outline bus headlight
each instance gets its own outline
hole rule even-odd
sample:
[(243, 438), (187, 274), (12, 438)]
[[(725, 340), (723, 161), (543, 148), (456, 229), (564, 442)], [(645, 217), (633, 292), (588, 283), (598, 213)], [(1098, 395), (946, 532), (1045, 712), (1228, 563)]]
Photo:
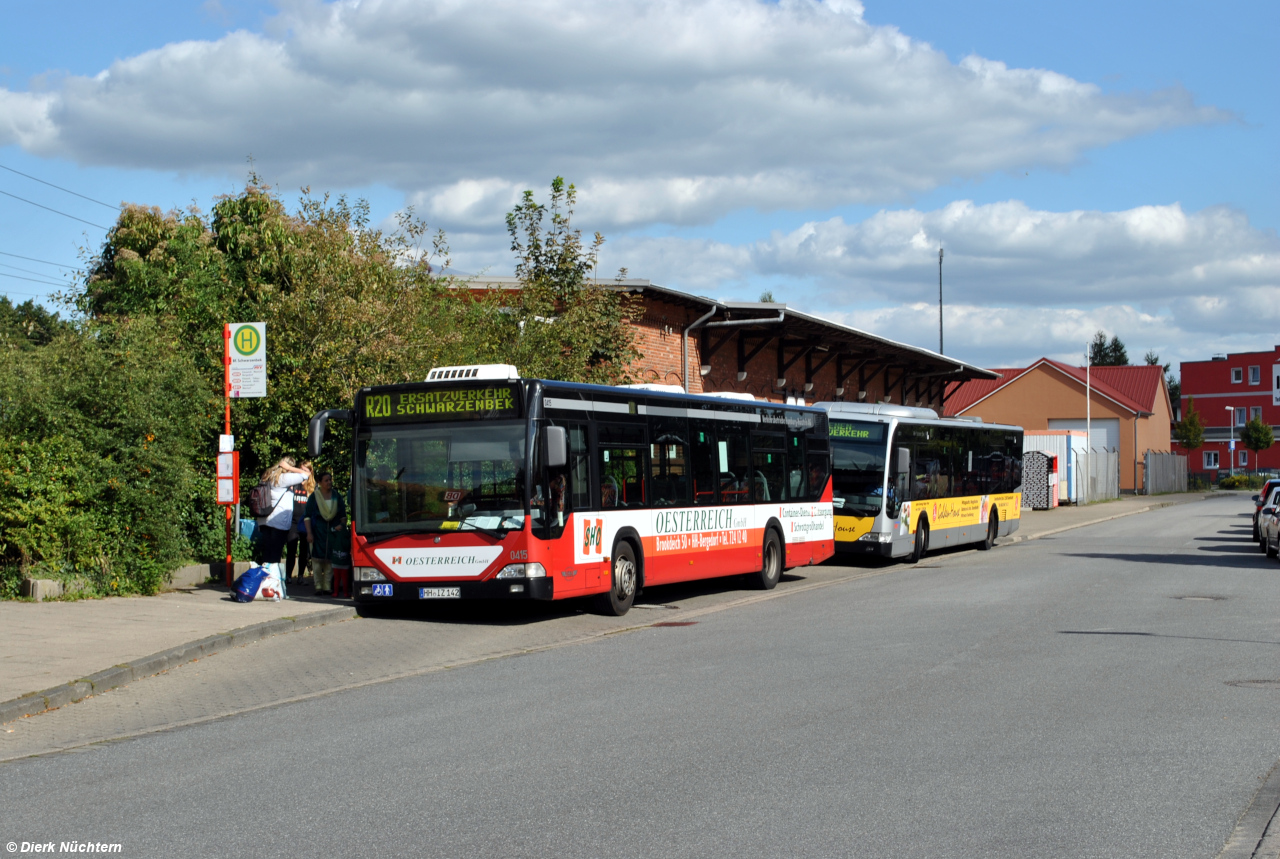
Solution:
[(545, 568), (539, 563), (534, 563), (524, 563), (510, 564), (504, 567), (496, 576), (497, 579), (534, 578), (546, 577)]
[(356, 566), (353, 570), (354, 580), (360, 582), (386, 582), (385, 576), (374, 567), (360, 566)]
[(883, 543), (887, 543), (892, 542), (893, 537), (892, 532), (882, 532), (870, 531), (858, 539), (861, 541)]

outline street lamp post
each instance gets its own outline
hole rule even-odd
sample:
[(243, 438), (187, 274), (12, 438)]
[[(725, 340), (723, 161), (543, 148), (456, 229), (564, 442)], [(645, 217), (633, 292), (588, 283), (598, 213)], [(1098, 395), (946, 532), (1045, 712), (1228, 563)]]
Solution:
[(1234, 477), (1234, 415), (1235, 409), (1231, 406), (1225, 407), (1229, 414), (1228, 420), (1230, 441), (1228, 449), (1230, 475)]
[(945, 354), (943, 340), (943, 303), (942, 278), (943, 250), (940, 246), (938, 255), (939, 263), (939, 354)]

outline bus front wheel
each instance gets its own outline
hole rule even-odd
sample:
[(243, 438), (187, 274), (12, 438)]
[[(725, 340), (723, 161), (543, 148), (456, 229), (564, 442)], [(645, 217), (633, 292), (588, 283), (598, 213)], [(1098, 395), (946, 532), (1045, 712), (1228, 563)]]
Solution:
[(620, 542), (614, 548), (612, 560), (612, 580), (609, 592), (596, 596), (596, 609), (604, 615), (619, 616), (625, 615), (632, 606), (636, 593), (638, 577), (638, 569), (634, 552), (630, 544), (626, 542)]
[(762, 568), (753, 578), (753, 582), (757, 588), (765, 590), (773, 589), (779, 583), (783, 567), (783, 557), (781, 545), (776, 531), (770, 528), (766, 530), (762, 550)]
[(910, 559), (910, 563), (917, 563), (923, 559), (928, 550), (928, 534), (929, 530), (927, 517), (921, 516), (917, 524), (913, 549)]
[(989, 525), (985, 541), (978, 546), (983, 550), (990, 550), (995, 546), (998, 535), (999, 520), (997, 512), (993, 510), (989, 519)]

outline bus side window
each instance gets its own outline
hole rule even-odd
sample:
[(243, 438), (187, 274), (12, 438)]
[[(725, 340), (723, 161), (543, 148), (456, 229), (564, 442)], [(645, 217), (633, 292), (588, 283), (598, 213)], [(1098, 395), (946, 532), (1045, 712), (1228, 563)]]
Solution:
[[(910, 500), (910, 490), (913, 470), (911, 446), (906, 445), (899, 446), (895, 443), (890, 445), (891, 456), (889, 482), (890, 497), (886, 499), (886, 505), (890, 518), (898, 518), (902, 502)], [(899, 441), (896, 435), (894, 441)]]
[(716, 442), (716, 463), (721, 504), (743, 504), (752, 502), (752, 479), (748, 449), (748, 430), (745, 424), (725, 422), (717, 427)]
[(710, 421), (692, 420), (690, 423), (692, 475), (693, 481), (693, 501), (695, 505), (715, 505), (718, 501), (716, 487), (718, 470), (717, 456), (718, 452)]
[(809, 496), (807, 481), (805, 470), (803, 437), (801, 433), (795, 432), (788, 432), (786, 436), (787, 482), (788, 500), (807, 500)]
[(828, 481), (830, 465), (830, 456), (825, 452), (818, 452), (811, 449), (808, 455), (808, 475), (810, 500), (818, 500), (824, 491)]
[(688, 477), (686, 467), (687, 448), (682, 439), (669, 436), (664, 436), (651, 444), (650, 459), (650, 483), (653, 495), (653, 506), (682, 506), (688, 504)]
[(645, 492), (645, 451), (639, 448), (619, 447), (600, 447), (601, 509), (648, 507)]
[(586, 424), (568, 424), (567, 429), (569, 451), (568, 476), (569, 501), (566, 506), (569, 511), (586, 509), (590, 507), (590, 462), (586, 428)]
[(555, 426), (564, 426), (568, 443), (568, 459), (565, 466), (544, 468), (544, 443), (542, 439), (544, 430), (539, 430), (539, 442), (535, 449), (534, 464), (534, 487), (531, 500), (531, 513), (535, 527), (541, 522), (545, 528), (548, 539), (556, 539), (562, 535), (573, 510), (589, 507), (588, 453), (585, 424), (556, 422)]
[(752, 433), (752, 470), (751, 479), (752, 501), (758, 503), (786, 500), (783, 491), (786, 474), (783, 436), (775, 434)]

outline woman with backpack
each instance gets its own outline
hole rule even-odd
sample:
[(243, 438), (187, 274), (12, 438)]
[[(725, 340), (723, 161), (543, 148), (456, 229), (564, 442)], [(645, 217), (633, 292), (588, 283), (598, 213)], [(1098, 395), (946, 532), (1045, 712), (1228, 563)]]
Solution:
[(293, 524), (294, 508), (292, 487), (305, 483), (311, 473), (307, 469), (297, 467), (292, 457), (285, 457), (263, 474), (263, 483), (269, 493), (266, 516), (260, 531), (260, 546), (264, 568), (271, 570), (282, 583), (284, 579), (280, 561), (287, 537)]

